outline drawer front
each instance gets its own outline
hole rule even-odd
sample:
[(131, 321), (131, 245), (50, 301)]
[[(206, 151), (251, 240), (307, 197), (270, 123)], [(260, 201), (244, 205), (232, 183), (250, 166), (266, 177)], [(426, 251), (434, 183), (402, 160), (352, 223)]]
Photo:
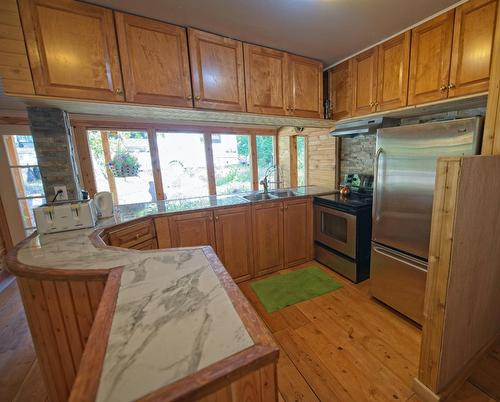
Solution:
[(152, 238), (154, 239), (145, 240), (147, 241), (135, 245), (128, 248), (139, 250), (151, 250), (158, 249), (158, 247), (156, 239)]
[(109, 233), (109, 237), (110, 245), (113, 246), (126, 248), (130, 248), (138, 244), (142, 243), (155, 237), (155, 233), (153, 224), (151, 219), (150, 221), (143, 222), (126, 227), (120, 230), (117, 230)]

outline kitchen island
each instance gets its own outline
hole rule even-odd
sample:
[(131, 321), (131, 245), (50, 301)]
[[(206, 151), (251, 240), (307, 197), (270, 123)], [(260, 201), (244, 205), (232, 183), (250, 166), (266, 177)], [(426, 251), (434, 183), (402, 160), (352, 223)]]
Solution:
[[(269, 401), (277, 399), (276, 378), (276, 364), (278, 350), (271, 336), (220, 262), (211, 247), (203, 246), (142, 251), (107, 246), (99, 235), (118, 226), (132, 225), (148, 217), (162, 217), (188, 210), (202, 210), (253, 204), (240, 196), (212, 196), (189, 200), (157, 202), (118, 207), (115, 217), (100, 221), (97, 229), (88, 229), (45, 235), (34, 234), (18, 245), (8, 256), (8, 267), (17, 277), (37, 354), (51, 401), (94, 401), (169, 400), (202, 400), (216, 396), (222, 400), (231, 395), (250, 401)], [(331, 189), (307, 187), (292, 190), (297, 198), (332, 192)], [(275, 199), (254, 204), (274, 203)]]

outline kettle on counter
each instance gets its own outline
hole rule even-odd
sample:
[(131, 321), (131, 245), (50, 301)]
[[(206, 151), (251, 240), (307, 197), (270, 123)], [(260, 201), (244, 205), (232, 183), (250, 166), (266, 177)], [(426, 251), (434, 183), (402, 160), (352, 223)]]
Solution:
[(94, 204), (96, 207), (99, 218), (107, 218), (113, 216), (113, 198), (112, 193), (107, 191), (102, 191), (104, 192), (99, 192), (95, 194), (94, 199)]

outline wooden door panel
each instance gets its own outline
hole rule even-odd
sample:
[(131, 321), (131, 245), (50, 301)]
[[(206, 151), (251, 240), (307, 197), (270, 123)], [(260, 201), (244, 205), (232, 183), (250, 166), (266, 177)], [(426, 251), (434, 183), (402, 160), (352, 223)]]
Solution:
[(455, 14), (455, 19), (450, 79), (449, 96), (460, 96), (488, 90), (491, 58), (495, 28), (497, 5), (497, 0), (471, 0), (457, 7)]
[(377, 111), (383, 111), (406, 106), (407, 102), (407, 96), (410, 56), (410, 46), (411, 32), (408, 31), (379, 45), (378, 50), (378, 72)]
[(287, 101), (286, 53), (249, 44), (244, 44), (245, 77), (247, 108), (248, 112), (279, 115), (286, 115)]
[(351, 60), (348, 60), (332, 68), (329, 72), (329, 81), (331, 117), (334, 120), (350, 117), (351, 116), (352, 102), (351, 79)]
[(192, 101), (187, 40), (185, 28), (180, 27), (149, 19), (123, 13), (116, 12), (115, 16), (127, 101), (140, 103), (192, 107)]
[(254, 257), (254, 264), (255, 274), (258, 275), (276, 271), (283, 267), (283, 207), (281, 202), (269, 202), (253, 206), (252, 216)]
[(119, 101), (123, 99), (122, 83), (112, 10), (71, 0), (20, 0), (19, 5), (32, 73), (37, 94), (88, 99)]
[(284, 202), (284, 255), (286, 267), (299, 264), (310, 260), (310, 247), (312, 235), (310, 224), (311, 218), (310, 216), (311, 212), (309, 200), (297, 200), (293, 201)]
[(195, 107), (220, 110), (237, 111), (246, 111), (244, 70), (243, 59), (243, 42), (192, 29), (188, 29), (189, 45), (193, 86), (193, 92), (195, 100)]
[(223, 264), (234, 280), (240, 281), (252, 278), (253, 270), (252, 241), (252, 230), (251, 211), (250, 207), (237, 207), (214, 211), (215, 219), (215, 229), (217, 249), (217, 253)]
[(171, 216), (169, 220), (171, 235), (172, 247), (185, 247), (211, 245), (215, 250), (215, 240), (213, 218), (212, 211), (208, 212), (200, 212), (183, 214)]
[(367, 114), (374, 112), (376, 107), (375, 104), (377, 98), (376, 94), (377, 88), (377, 48), (374, 47), (352, 58), (352, 75), (353, 79), (352, 100), (352, 115), (357, 116)]
[(412, 30), (411, 50), (410, 73), (408, 97), (408, 104), (411, 105), (447, 98), (449, 77), (453, 27), (454, 9), (417, 27)]
[(295, 116), (317, 118), (321, 118), (323, 114), (323, 108), (322, 104), (323, 100), (323, 68), (322, 63), (315, 60), (293, 55), (287, 55), (287, 64), (289, 84), (289, 105), (291, 108), (291, 114)]

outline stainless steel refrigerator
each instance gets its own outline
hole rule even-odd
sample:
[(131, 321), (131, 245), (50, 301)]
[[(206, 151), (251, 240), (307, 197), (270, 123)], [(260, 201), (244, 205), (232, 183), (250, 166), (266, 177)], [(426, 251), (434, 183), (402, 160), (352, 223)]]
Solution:
[(469, 118), (380, 129), (377, 132), (375, 166), (375, 183), (373, 201), (372, 241), (370, 278), (372, 295), (418, 323), (423, 322), (423, 305), (425, 289), (436, 164), (439, 157), (471, 155), (479, 153), (482, 128), (482, 117)]

